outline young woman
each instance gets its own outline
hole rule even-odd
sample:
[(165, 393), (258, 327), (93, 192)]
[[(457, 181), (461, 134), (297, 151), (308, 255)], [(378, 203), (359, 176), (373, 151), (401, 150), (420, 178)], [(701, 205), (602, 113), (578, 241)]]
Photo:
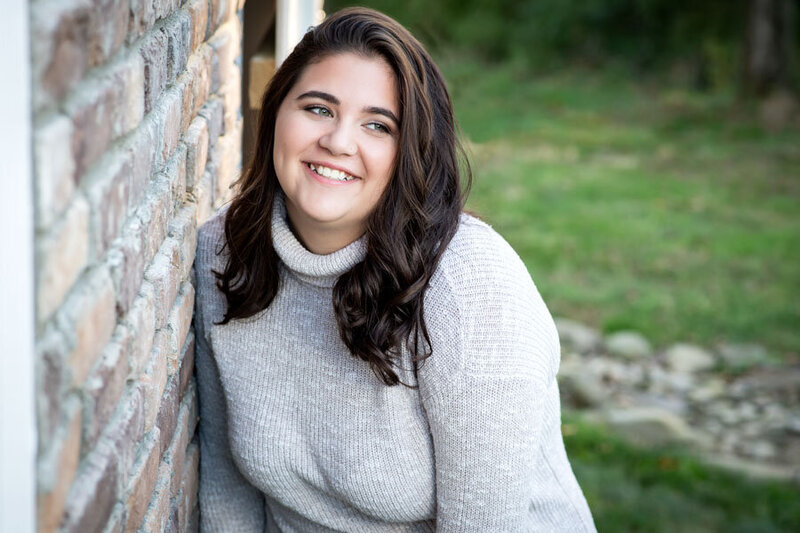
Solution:
[(199, 232), (197, 258), (196, 364), (200, 406), (200, 513), (202, 531), (361, 532), (450, 532), (595, 531), (591, 514), (567, 460), (560, 431), (559, 395), (555, 376), (559, 363), (559, 343), (552, 319), (521, 260), (503, 239), (486, 224), (462, 212), (461, 170), (452, 106), (442, 76), (422, 46), (398, 23), (375, 11), (357, 8), (337, 12), (307, 34), (277, 71), (264, 96), (255, 155), (230, 206), (208, 221)]

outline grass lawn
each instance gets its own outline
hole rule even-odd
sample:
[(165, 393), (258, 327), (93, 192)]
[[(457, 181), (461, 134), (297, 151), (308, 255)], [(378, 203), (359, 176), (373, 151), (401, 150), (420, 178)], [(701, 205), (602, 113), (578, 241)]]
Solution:
[(659, 347), (681, 340), (712, 346), (719, 341), (762, 343), (779, 362), (795, 359), (800, 352), (800, 177), (800, 129), (769, 135), (751, 119), (752, 109), (737, 107), (731, 94), (706, 95), (635, 80), (628, 75), (571, 70), (540, 77), (508, 64), (488, 66), (461, 56), (438, 58), (450, 85), (456, 111), (470, 148), (475, 178), (468, 206), (504, 235), (523, 258), (553, 314), (581, 320), (607, 332), (631, 328), (641, 331)]
[(695, 532), (760, 533), (800, 531), (800, 489), (783, 483), (750, 481), (719, 469), (703, 465), (678, 449), (644, 450), (631, 447), (601, 429), (581, 422), (579, 418), (564, 414), (565, 445), (574, 471), (592, 511), (598, 530), (602, 532)]

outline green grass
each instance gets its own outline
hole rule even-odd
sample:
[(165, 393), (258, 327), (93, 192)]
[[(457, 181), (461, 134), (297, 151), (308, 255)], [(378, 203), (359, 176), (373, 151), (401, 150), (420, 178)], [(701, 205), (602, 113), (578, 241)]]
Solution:
[(439, 59), (450, 85), (457, 114), (470, 147), (475, 180), (468, 207), (491, 223), (521, 254), (553, 314), (581, 320), (607, 331), (638, 329), (660, 347), (681, 340), (710, 346), (722, 341), (762, 343), (779, 360), (789, 360), (800, 352), (800, 224), (800, 130), (768, 135), (748, 117), (754, 110), (727, 94), (705, 95), (638, 81), (619, 75), (575, 70), (538, 77), (512, 65), (486, 65), (458, 56)]
[(564, 415), (565, 444), (574, 471), (592, 511), (598, 530), (604, 532), (740, 532), (764, 532), (800, 531), (800, 489), (784, 483), (752, 481), (719, 469), (704, 465), (678, 449), (645, 450), (632, 447), (600, 428), (582, 422), (577, 416)]

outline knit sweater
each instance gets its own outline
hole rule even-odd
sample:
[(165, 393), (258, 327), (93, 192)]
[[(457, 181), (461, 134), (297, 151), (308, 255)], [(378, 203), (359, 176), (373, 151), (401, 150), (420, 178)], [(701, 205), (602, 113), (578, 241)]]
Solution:
[(201, 532), (467, 532), (596, 531), (590, 511), (569, 464), (561, 437), (559, 393), (555, 377), (560, 359), (558, 336), (550, 315), (519, 256), (491, 227), (463, 213), (456, 233), (445, 252), (425, 294), (424, 307), (433, 353), (414, 374), (408, 352), (403, 351), (397, 373), (403, 382), (417, 387), (388, 386), (378, 379), (365, 362), (352, 356), (339, 336), (331, 299), (336, 278), (365, 258), (365, 237), (329, 255), (315, 255), (304, 248), (288, 226), (284, 205), (279, 196), (272, 220), (273, 245), (280, 259), (280, 289), (269, 307), (251, 317), (217, 325), (227, 306), (211, 271), (224, 269), (225, 255), (216, 255), (224, 239), (224, 211), (214, 216), (199, 230), (197, 256), (196, 364), (200, 409), (199, 435), (201, 451), (199, 493)]

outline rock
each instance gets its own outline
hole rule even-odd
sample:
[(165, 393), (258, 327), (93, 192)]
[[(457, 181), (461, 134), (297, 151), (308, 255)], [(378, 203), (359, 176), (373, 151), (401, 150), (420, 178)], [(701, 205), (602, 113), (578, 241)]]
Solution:
[(785, 428), (788, 433), (792, 433), (796, 435), (800, 435), (800, 417), (794, 417), (787, 420), (784, 425)]
[(757, 369), (738, 379), (730, 385), (730, 394), (743, 398), (751, 398), (760, 395), (765, 395), (773, 399), (772, 401), (780, 400), (786, 405), (800, 404), (800, 371), (795, 368), (782, 368), (778, 369)]
[(640, 394), (632, 396), (635, 400), (631, 405), (640, 408), (653, 408), (671, 413), (682, 418), (688, 415), (688, 408), (686, 400), (680, 396), (670, 395), (662, 395)]
[(582, 365), (582, 371), (591, 373), (602, 383), (607, 386), (611, 386), (618, 385), (626, 379), (628, 372), (625, 364), (607, 357), (594, 357)]
[(565, 402), (571, 406), (577, 408), (587, 408), (600, 406), (607, 400), (609, 393), (593, 373), (583, 372), (560, 374), (558, 378), (561, 393)]
[(664, 359), (668, 367), (675, 371), (679, 372), (690, 373), (706, 371), (712, 369), (715, 365), (716, 361), (714, 355), (703, 349), (695, 345), (683, 343), (679, 343), (673, 345), (664, 352)]
[(753, 441), (745, 440), (738, 443), (736, 450), (744, 456), (763, 461), (773, 458), (776, 454), (776, 447), (771, 443), (767, 441)]
[(641, 407), (639, 408), (613, 409), (606, 411), (606, 421), (611, 428), (627, 440), (637, 445), (646, 446), (655, 446), (676, 443), (696, 443), (699, 439), (683, 419), (665, 410), (654, 408)]
[(742, 369), (768, 362), (768, 356), (765, 348), (760, 345), (751, 343), (743, 344), (722, 343), (717, 346), (717, 350), (721, 358), (725, 365), (734, 369)]
[(757, 410), (755, 405), (751, 403), (747, 402), (742, 402), (738, 407), (738, 414), (741, 420), (753, 420), (756, 416)]
[(563, 318), (556, 318), (555, 323), (562, 344), (572, 349), (581, 354), (586, 354), (597, 351), (601, 344), (602, 340), (601, 335), (594, 329), (578, 322)]
[(713, 377), (701, 383), (700, 386), (693, 389), (689, 392), (688, 396), (690, 400), (696, 403), (706, 403), (720, 397), (725, 392), (726, 384), (721, 378)]
[(670, 372), (664, 374), (664, 382), (668, 392), (678, 393), (682, 395), (691, 390), (694, 383), (693, 375), (689, 374)]
[(702, 454), (702, 458), (706, 461), (717, 466), (742, 474), (754, 479), (792, 481), (797, 481), (797, 477), (800, 473), (800, 469), (792, 468), (786, 468), (785, 466), (769, 465), (747, 460), (746, 460), (713, 452)]
[(605, 341), (605, 345), (608, 352), (612, 355), (623, 358), (627, 360), (636, 360), (645, 358), (652, 355), (652, 348), (649, 342), (644, 336), (637, 332), (633, 331), (621, 331), (608, 336)]

